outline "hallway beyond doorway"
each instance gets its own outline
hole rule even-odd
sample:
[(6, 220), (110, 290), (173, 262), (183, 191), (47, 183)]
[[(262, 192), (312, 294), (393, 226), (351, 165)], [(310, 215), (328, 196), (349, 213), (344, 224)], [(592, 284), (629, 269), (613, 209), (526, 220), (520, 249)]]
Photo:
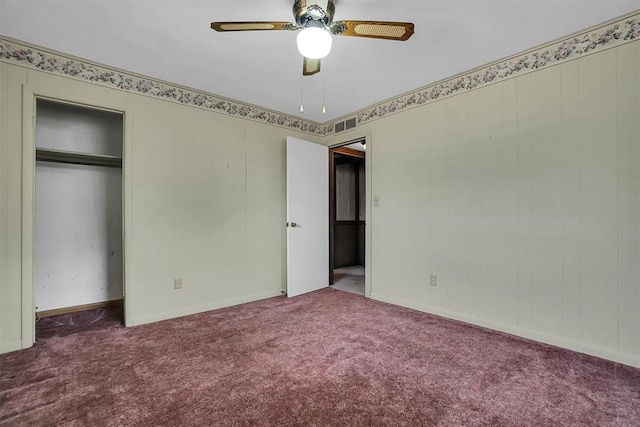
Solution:
[(361, 265), (356, 266), (352, 266), (340, 268), (334, 270), (334, 284), (330, 286), (339, 290), (365, 296), (365, 268)]

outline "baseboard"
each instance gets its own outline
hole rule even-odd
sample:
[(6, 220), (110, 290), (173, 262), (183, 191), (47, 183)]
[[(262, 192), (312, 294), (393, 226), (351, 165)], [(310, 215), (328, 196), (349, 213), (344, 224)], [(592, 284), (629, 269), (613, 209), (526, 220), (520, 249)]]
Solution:
[(109, 307), (116, 306), (123, 306), (123, 299), (117, 299), (108, 301), (86, 304), (68, 307), (66, 307), (36, 312), (36, 317), (42, 318), (73, 313), (83, 311)]
[(370, 298), (376, 300), (424, 312), (494, 330), (511, 334), (520, 337), (563, 348), (585, 354), (605, 359), (637, 368), (640, 368), (640, 356), (622, 353), (612, 350), (593, 346), (585, 343), (567, 339), (562, 337), (554, 336), (542, 333), (532, 330), (492, 321), (456, 312), (445, 310), (435, 307), (406, 301), (372, 292)]
[(190, 306), (186, 307), (145, 316), (138, 317), (134, 315), (127, 316), (128, 321), (126, 326), (135, 326), (181, 317), (204, 312), (251, 302), (283, 295), (281, 290), (275, 290), (258, 294), (228, 299), (195, 306)]

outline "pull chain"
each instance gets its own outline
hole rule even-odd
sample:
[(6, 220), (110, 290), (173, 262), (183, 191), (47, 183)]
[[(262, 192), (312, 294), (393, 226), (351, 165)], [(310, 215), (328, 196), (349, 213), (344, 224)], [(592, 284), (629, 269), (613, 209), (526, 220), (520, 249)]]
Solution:
[(303, 78), (301, 75), (300, 84), (300, 105), (299, 109), (300, 113), (304, 113), (303, 100)]
[(326, 114), (327, 110), (326, 109), (326, 80), (324, 74), (323, 75), (323, 101), (322, 114)]

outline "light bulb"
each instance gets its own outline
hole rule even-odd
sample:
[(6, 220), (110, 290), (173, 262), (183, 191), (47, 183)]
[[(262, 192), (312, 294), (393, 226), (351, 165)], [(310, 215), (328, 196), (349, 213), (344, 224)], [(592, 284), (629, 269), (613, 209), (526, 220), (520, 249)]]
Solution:
[(326, 29), (315, 27), (311, 27), (301, 30), (297, 37), (297, 44), (300, 54), (309, 59), (321, 59), (328, 55), (332, 46), (332, 38), (330, 33)]
[(302, 114), (304, 112), (304, 108), (302, 104), (301, 103), (299, 110)]
[(322, 114), (326, 114), (327, 110), (326, 112), (326, 108), (324, 105), (322, 109)]

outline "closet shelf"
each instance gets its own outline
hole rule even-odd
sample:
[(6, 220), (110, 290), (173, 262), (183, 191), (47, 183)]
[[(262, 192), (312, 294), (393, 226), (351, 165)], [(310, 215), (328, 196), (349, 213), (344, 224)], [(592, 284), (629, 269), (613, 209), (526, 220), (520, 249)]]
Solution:
[(44, 148), (36, 148), (36, 161), (43, 161), (61, 163), (86, 165), (111, 167), (116, 168), (122, 168), (122, 158), (117, 156), (106, 155), (85, 153), (69, 151)]

